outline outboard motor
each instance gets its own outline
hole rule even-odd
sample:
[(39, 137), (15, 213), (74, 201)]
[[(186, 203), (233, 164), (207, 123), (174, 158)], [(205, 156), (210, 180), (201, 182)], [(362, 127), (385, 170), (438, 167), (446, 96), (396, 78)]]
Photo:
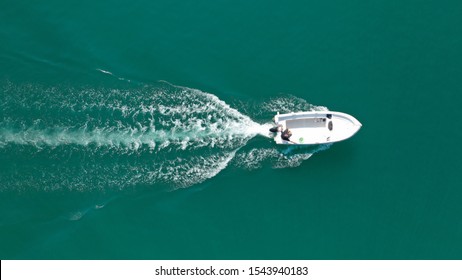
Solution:
[(269, 129), (270, 132), (277, 133), (278, 131), (278, 127), (273, 127)]

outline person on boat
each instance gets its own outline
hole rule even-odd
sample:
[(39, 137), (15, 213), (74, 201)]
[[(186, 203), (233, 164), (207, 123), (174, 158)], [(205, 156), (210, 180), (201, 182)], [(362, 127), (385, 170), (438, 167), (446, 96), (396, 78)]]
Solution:
[(283, 140), (296, 144), (296, 143), (290, 140), (291, 135), (292, 137), (292, 133), (289, 129), (285, 129), (281, 134), (281, 136), (282, 140)]

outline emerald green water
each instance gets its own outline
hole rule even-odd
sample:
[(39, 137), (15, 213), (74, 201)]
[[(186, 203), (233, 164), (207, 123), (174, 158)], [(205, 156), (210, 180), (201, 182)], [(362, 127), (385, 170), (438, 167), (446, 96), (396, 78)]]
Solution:
[[(460, 105), (462, 101), (462, 3), (458, 1), (307, 1), (136, 1), (45, 1), (2, 1), (0, 20), (0, 259), (462, 259), (462, 214)], [(350, 140), (331, 145), (295, 149), (276, 146), (265, 133), (275, 112), (327, 109), (350, 113), (364, 125)]]

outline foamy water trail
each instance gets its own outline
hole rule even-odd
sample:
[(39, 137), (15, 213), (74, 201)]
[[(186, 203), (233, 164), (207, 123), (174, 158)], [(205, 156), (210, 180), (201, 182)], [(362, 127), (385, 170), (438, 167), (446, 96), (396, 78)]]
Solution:
[(227, 147), (233, 139), (241, 137), (244, 138), (261, 133), (263, 129), (257, 124), (243, 127), (235, 122), (220, 130), (213, 130), (194, 128), (187, 130), (183, 128), (169, 131), (167, 130), (152, 130), (144, 127), (119, 129), (115, 128), (96, 128), (89, 130), (84, 128), (64, 127), (55, 127), (47, 129), (43, 129), (32, 127), (23, 130), (19, 130), (4, 128), (0, 128), (0, 147), (8, 144), (31, 145), (38, 147), (42, 147), (47, 146), (56, 147), (60, 145), (77, 145), (86, 146), (90, 145), (103, 146), (114, 148), (126, 147), (135, 150), (145, 145), (152, 149), (164, 149), (169, 147), (184, 150), (189, 147), (193, 149), (209, 145), (221, 147)]
[[(260, 126), (215, 96), (198, 90), (167, 85), (160, 88), (147, 88), (132, 90), (124, 90), (67, 89), (61, 90), (23, 87), (17, 90), (20, 96), (8, 98), (6, 109), (0, 128), (0, 146), (11, 143), (23, 145), (52, 146), (71, 144), (86, 146), (92, 144), (99, 146), (123, 147), (132, 146), (136, 148), (142, 145), (163, 148), (174, 146), (184, 149), (190, 146), (197, 147), (208, 146), (231, 147), (243, 140), (261, 132)], [(27, 113), (36, 113), (30, 118), (24, 114), (14, 116), (18, 106)], [(29, 90), (37, 92), (33, 94), (34, 101), (30, 102), (31, 97), (24, 94)], [(10, 113), (8, 107), (12, 108)]]
[[(3, 86), (0, 102), (2, 109), (0, 117), (0, 159), (4, 162), (12, 162), (0, 174), (1, 190), (23, 190), (29, 188), (44, 190), (58, 190), (65, 189), (83, 191), (91, 190), (122, 189), (139, 186), (161, 185), (168, 189), (184, 188), (204, 181), (215, 176), (230, 164), (247, 169), (255, 169), (270, 161), (273, 168), (294, 167), (310, 157), (316, 150), (297, 150), (286, 152), (272, 143), (267, 147), (255, 147), (250, 150), (242, 149), (250, 139), (258, 135), (268, 136), (269, 122), (259, 124), (214, 95), (190, 88), (175, 86), (165, 82), (154, 85), (126, 89), (62, 88), (47, 88), (35, 85), (16, 85), (8, 83)], [(310, 105), (303, 100), (292, 97), (282, 97), (263, 104), (260, 108), (273, 116), (276, 111), (318, 110), (324, 108)], [(109, 71), (98, 69), (103, 74), (114, 75)]]

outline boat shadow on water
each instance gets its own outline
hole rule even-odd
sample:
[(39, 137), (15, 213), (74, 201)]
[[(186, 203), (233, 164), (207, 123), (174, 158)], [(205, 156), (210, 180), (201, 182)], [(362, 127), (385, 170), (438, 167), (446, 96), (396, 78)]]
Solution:
[(303, 145), (275, 145), (272, 143), (272, 139), (267, 139), (270, 141), (263, 141), (262, 137), (256, 137), (250, 140), (244, 147), (240, 148), (231, 164), (238, 167), (250, 170), (253, 170), (266, 167), (280, 169), (280, 168), (297, 167), (304, 161), (308, 159), (316, 153), (327, 149), (333, 144)]

